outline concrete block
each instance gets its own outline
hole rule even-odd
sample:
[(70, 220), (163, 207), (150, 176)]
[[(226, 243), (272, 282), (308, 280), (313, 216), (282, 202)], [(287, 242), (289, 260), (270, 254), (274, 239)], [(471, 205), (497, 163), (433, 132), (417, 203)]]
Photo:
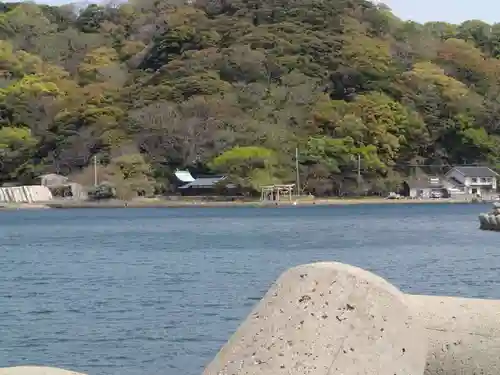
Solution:
[(415, 314), (422, 322), (427, 332), (429, 345), (425, 375), (500, 375), (500, 300), (475, 299), (435, 296), (407, 295), (409, 303), (414, 308)]
[(50, 367), (36, 366), (18, 366), (14, 367), (0, 368), (0, 375), (85, 375), (85, 374), (57, 368)]
[(292, 268), (283, 274), (204, 371), (204, 375), (351, 375), (422, 375), (424, 370), (427, 345), (425, 333), (419, 321), (414, 319), (403, 294), (393, 286), (381, 278), (361, 269), (339, 263), (316, 263)]

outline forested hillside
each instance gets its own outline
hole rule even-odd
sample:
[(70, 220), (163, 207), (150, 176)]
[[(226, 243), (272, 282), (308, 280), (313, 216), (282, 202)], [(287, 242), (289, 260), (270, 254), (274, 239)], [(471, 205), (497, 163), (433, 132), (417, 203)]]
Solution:
[(188, 168), (194, 173), (225, 173), (238, 183), (255, 188), (262, 184), (295, 181), (295, 149), (299, 148), (300, 176), (305, 191), (320, 195), (357, 191), (357, 162), (359, 156), (362, 178), (359, 190), (383, 193), (417, 164), (449, 165), (471, 163), (500, 165), (500, 26), (470, 20), (459, 26), (442, 23), (420, 24), (398, 20), (389, 10), (362, 0), (199, 0), (193, 3), (174, 0), (132, 0), (112, 7), (92, 5), (84, 9), (12, 3), (0, 4), (0, 183), (15, 181), (29, 184), (38, 175), (49, 172), (63, 173), (85, 184), (93, 181), (92, 163), (94, 155), (99, 162), (99, 178), (126, 187), (125, 196), (141, 190), (151, 193), (169, 192), (175, 168)]

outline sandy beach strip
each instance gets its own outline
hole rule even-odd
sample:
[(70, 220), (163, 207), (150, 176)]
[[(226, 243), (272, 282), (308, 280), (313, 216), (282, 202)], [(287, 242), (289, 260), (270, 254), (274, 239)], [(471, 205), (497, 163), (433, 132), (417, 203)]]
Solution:
[(148, 199), (144, 199), (129, 201), (122, 201), (118, 200), (94, 202), (77, 202), (71, 201), (57, 202), (51, 202), (44, 204), (50, 208), (59, 209), (84, 208), (186, 208), (193, 207), (197, 208), (236, 207), (275, 207), (298, 206), (338, 206), (351, 205), (384, 204), (405, 204), (409, 205), (416, 204), (468, 204), (469, 202), (462, 200), (438, 199), (398, 199), (368, 198), (352, 199), (333, 198), (329, 199), (301, 199), (289, 201), (272, 202), (250, 201), (220, 201), (186, 200)]
[(425, 204), (469, 204), (473, 202), (461, 200), (443, 199), (396, 199), (374, 198), (334, 198), (300, 199), (289, 201), (272, 202), (252, 201), (206, 201), (199, 199), (171, 200), (159, 198), (145, 199), (140, 199), (129, 201), (116, 200), (102, 201), (73, 201), (69, 200), (38, 203), (0, 203), (0, 210), (49, 209), (66, 209), (111, 208), (211, 208), (224, 207), (228, 208), (235, 207), (257, 207), (264, 208), (310, 206), (337, 206), (360, 205), (389, 205), (400, 204), (404, 205)]

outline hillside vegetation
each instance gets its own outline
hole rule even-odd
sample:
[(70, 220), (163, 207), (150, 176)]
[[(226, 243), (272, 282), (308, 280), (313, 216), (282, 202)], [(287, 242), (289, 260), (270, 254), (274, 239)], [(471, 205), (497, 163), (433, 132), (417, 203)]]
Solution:
[[(99, 178), (121, 187), (120, 194), (128, 198), (140, 191), (147, 194), (170, 192), (172, 188), (172, 175), (176, 168), (189, 168), (193, 174), (224, 173), (247, 188), (257, 189), (262, 184), (295, 181), (295, 148), (299, 149), (300, 175), (304, 191), (319, 195), (390, 191), (401, 177), (412, 173), (413, 165), (500, 164), (500, 26), (471, 20), (460, 25), (441, 23), (420, 24), (398, 20), (389, 10), (362, 0), (200, 0), (191, 4), (174, 0), (133, 0), (116, 6), (91, 5), (81, 11), (69, 6), (55, 7), (13, 3), (0, 4), (0, 182), (31, 183), (36, 176), (50, 172), (65, 174), (87, 185), (93, 182), (92, 158), (99, 160)], [(357, 181), (357, 158), (360, 162), (362, 181)]]

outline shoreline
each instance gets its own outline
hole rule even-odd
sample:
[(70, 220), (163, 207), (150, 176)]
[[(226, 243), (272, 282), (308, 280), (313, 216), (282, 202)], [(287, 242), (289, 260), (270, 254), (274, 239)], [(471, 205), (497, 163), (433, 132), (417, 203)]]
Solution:
[(318, 206), (322, 207), (335, 206), (368, 205), (373, 205), (378, 204), (385, 205), (404, 204), (408, 205), (423, 204), (484, 204), (490, 202), (471, 202), (462, 200), (442, 199), (396, 199), (374, 198), (327, 198), (325, 199), (308, 199), (293, 201), (272, 202), (250, 201), (206, 201), (188, 200), (177, 201), (158, 199), (146, 199), (130, 201), (122, 201), (118, 200), (97, 202), (82, 202), (64, 201), (41, 203), (0, 204), (0, 211), (6, 210), (43, 209), (84, 209), (93, 208), (97, 209), (102, 208), (188, 208), (228, 208), (243, 207), (266, 208), (309, 206)]

